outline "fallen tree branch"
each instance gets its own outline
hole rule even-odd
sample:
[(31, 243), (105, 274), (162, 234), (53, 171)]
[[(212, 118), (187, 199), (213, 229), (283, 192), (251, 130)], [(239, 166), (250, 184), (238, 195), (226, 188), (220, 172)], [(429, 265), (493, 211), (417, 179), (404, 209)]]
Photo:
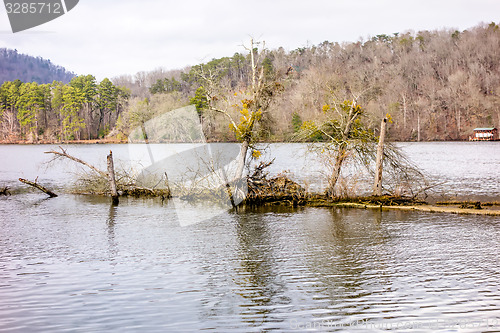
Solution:
[(28, 185), (34, 187), (47, 194), (52, 198), (53, 197), (57, 197), (58, 195), (41, 185), (36, 182), (32, 182), (25, 179), (19, 178), (19, 181)]
[(443, 182), (432, 184), (429, 185), (420, 189), (410, 198), (415, 199), (422, 193), (424, 193), (429, 190), (438, 186), (442, 185), (446, 183), (446, 181), (443, 181)]
[(86, 166), (96, 172), (102, 176), (106, 178), (108, 178), (108, 174), (98, 169), (92, 165), (80, 159), (70, 155), (63, 148), (59, 146), (61, 150), (61, 152), (52, 150), (53, 151), (48, 151), (43, 153), (49, 154), (53, 154), (57, 156), (64, 157)]

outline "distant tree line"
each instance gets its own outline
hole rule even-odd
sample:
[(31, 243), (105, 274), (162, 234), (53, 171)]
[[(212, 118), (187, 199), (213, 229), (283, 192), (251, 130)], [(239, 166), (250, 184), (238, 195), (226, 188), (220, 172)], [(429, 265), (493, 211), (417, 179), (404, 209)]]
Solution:
[[(266, 51), (262, 64), (266, 77), (271, 80), (279, 80), (284, 90), (273, 98), (273, 102), (261, 122), (261, 140), (286, 140), (299, 130), (302, 123), (311, 120), (321, 120), (324, 116), (321, 108), (330, 101), (332, 91), (344, 90), (344, 96), (339, 97), (339, 102), (357, 95), (359, 103), (364, 106), (368, 123), (371, 129), (376, 130), (382, 117), (389, 112), (393, 120), (388, 133), (389, 138), (402, 141), (455, 140), (466, 140), (474, 127), (500, 126), (500, 38), (500, 29), (496, 23), (479, 25), (464, 31), (459, 31), (447, 29), (377, 35), (366, 40), (342, 44), (326, 41), (318, 45), (286, 51), (282, 48)], [(174, 94), (186, 104), (196, 103), (206, 119), (209, 133), (213, 140), (225, 140), (234, 138), (222, 116), (203, 110), (203, 90), (207, 86), (196, 73), (204, 73), (204, 77), (217, 82), (221, 89), (217, 98), (227, 97), (247, 88), (251, 73), (250, 56), (237, 53), (230, 57), (225, 57), (180, 70), (167, 71), (160, 69), (150, 72), (141, 72), (133, 76), (123, 76), (112, 79), (115, 83), (129, 88), (133, 97), (139, 101), (160, 95)]]
[(47, 60), (40, 57), (34, 57), (27, 55), (18, 53), (18, 51), (4, 48), (0, 48), (0, 82), (19, 80), (23, 82), (36, 82), (40, 84), (49, 83), (56, 81), (60, 81), (67, 84), (75, 75), (74, 73), (68, 71), (63, 67), (52, 64), (50, 60)]
[[(389, 113), (393, 121), (388, 130), (389, 139), (402, 141), (457, 140), (467, 139), (474, 127), (500, 126), (500, 29), (496, 23), (479, 25), (464, 31), (446, 29), (377, 35), (366, 40), (342, 44), (326, 41), (318, 45), (303, 47), (290, 51), (281, 48), (270, 50), (263, 47), (259, 55), (259, 73), (269, 85), (259, 92), (259, 99), (265, 102), (265, 109), (252, 131), (258, 141), (289, 140), (311, 121), (326, 121), (325, 105), (354, 99), (363, 107), (366, 127), (376, 133), (382, 118)], [(194, 66), (176, 70), (158, 69), (154, 71), (120, 76), (97, 84), (91, 76), (74, 78), (68, 85), (37, 85), (51, 103), (47, 109), (51, 116), (45, 120), (45, 107), (38, 101), (35, 108), (24, 107), (24, 100), (33, 101), (32, 84), (13, 81), (1, 89), (2, 135), (18, 132), (24, 136), (50, 128), (52, 133), (64, 137), (71, 133), (76, 138), (94, 138), (104, 135), (108, 130), (124, 137), (138, 125), (164, 112), (190, 104), (196, 106), (208, 139), (215, 141), (238, 140), (237, 133), (229, 125), (228, 118), (238, 119), (242, 110), (241, 100), (251, 95), (256, 75), (252, 65), (251, 51), (213, 60)], [(26, 92), (13, 104), (4, 97), (11, 88)], [(114, 102), (106, 103), (105, 85), (115, 92)], [(66, 100), (55, 96), (65, 95), (57, 91), (66, 89)], [(37, 117), (32, 118), (33, 110), (38, 110)], [(225, 113), (213, 111), (223, 107)], [(319, 134), (317, 140), (325, 139)]]
[(56, 141), (104, 138), (114, 126), (125, 106), (129, 95), (127, 89), (116, 87), (109, 79), (105, 79), (98, 83), (92, 75), (74, 77), (67, 85), (57, 81), (47, 84), (39, 84), (35, 82), (24, 83), (19, 80), (4, 82), (0, 87), (0, 116), (1, 120), (0, 139), (7, 140), (24, 140), (32, 141), (45, 140)]

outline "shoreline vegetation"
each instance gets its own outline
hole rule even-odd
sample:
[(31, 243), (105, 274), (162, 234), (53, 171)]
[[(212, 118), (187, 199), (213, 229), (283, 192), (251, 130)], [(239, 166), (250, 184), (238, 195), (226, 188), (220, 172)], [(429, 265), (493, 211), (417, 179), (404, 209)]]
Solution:
[[(412, 197), (396, 195), (348, 196), (334, 197), (327, 194), (314, 193), (306, 191), (301, 185), (291, 180), (287, 176), (280, 174), (272, 178), (264, 170), (274, 162), (262, 162), (254, 168), (253, 172), (245, 177), (248, 191), (239, 205), (234, 205), (233, 198), (229, 190), (230, 184), (215, 189), (204, 188), (200, 191), (172, 195), (170, 186), (176, 184), (169, 184), (167, 176), (163, 182), (163, 186), (156, 188), (161, 182), (157, 183), (155, 187), (151, 188), (137, 186), (133, 177), (118, 169), (116, 181), (111, 152), (108, 156), (108, 168), (107, 172), (98, 169), (84, 161), (67, 153), (61, 146), (59, 151), (52, 150), (45, 153), (54, 155), (52, 162), (61, 158), (66, 158), (88, 167), (93, 173), (83, 175), (76, 181), (80, 184), (78, 188), (73, 190), (70, 194), (104, 196), (113, 198), (112, 205), (119, 205), (119, 197), (150, 198), (161, 198), (162, 202), (175, 197), (194, 203), (202, 201), (209, 201), (219, 204), (223, 201), (227, 202), (229, 197), (235, 210), (244, 209), (248, 207), (274, 206), (305, 207), (342, 208), (369, 209), (384, 211), (385, 210), (416, 211), (434, 213), (442, 213), (491, 216), (500, 216), (500, 202), (458, 201), (441, 201), (431, 204), (420, 199), (416, 195)], [(19, 178), (19, 181), (49, 195), (50, 199), (59, 196), (39, 183), (37, 178), (34, 182)], [(0, 196), (11, 196), (9, 187), (2, 187), (0, 191)]]

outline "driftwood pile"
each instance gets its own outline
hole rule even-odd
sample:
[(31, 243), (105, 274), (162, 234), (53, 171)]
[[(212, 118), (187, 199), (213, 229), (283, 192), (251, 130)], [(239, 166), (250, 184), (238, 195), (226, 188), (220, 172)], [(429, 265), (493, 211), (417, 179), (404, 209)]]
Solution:
[(305, 189), (295, 182), (284, 176), (278, 176), (273, 178), (269, 178), (269, 173), (264, 170), (273, 163), (274, 160), (270, 162), (262, 162), (256, 167), (251, 175), (247, 176), (247, 181), (248, 193), (244, 204), (282, 203), (289, 203), (293, 205), (301, 205), (307, 200), (308, 196)]

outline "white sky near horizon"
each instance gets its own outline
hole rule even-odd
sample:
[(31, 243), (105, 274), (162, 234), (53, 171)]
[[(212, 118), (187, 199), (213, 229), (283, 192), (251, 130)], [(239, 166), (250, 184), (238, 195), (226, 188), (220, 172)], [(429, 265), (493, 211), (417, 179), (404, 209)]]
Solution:
[(288, 50), (320, 43), (326, 40), (333, 42), (355, 41), (379, 34), (447, 28), (464, 30), (482, 23), (500, 22), (500, 0), (306, 0), (255, 0), (251, 1), (229, 0), (202, 1), (198, 0), (119, 0), (80, 0), (79, 4), (65, 15), (43, 25), (16, 34), (12, 33), (4, 5), (0, 5), (0, 46), (15, 49), (22, 53), (49, 59), (54, 63), (78, 74), (93, 74), (100, 80), (124, 74), (133, 74), (158, 68), (177, 69), (244, 51), (242, 45), (248, 42), (250, 36), (265, 41), (268, 48), (273, 49), (281, 46)]

